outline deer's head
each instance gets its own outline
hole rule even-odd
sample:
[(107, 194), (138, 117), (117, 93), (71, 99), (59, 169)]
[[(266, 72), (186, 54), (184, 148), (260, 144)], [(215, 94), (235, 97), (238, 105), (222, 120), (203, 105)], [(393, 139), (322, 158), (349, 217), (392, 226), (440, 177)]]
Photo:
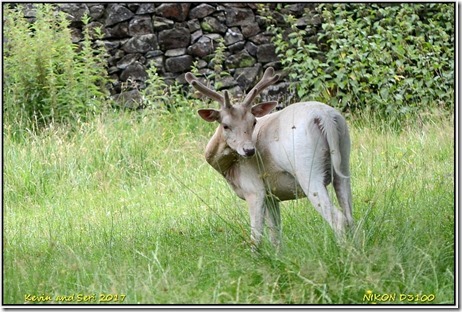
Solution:
[(251, 90), (240, 104), (233, 105), (230, 100), (228, 91), (226, 90), (221, 94), (205, 86), (192, 74), (188, 72), (185, 77), (188, 83), (190, 84), (201, 93), (210, 98), (220, 103), (222, 107), (218, 110), (212, 109), (200, 109), (198, 112), (201, 118), (209, 122), (217, 121), (222, 129), (224, 138), (228, 146), (240, 155), (244, 157), (252, 157), (255, 153), (255, 144), (252, 140), (252, 134), (257, 122), (257, 117), (261, 117), (267, 114), (277, 105), (277, 101), (265, 102), (252, 106), (252, 103), (256, 96), (260, 94), (265, 88), (274, 83), (279, 79), (279, 75), (274, 75), (274, 69), (270, 66), (265, 72), (259, 83)]

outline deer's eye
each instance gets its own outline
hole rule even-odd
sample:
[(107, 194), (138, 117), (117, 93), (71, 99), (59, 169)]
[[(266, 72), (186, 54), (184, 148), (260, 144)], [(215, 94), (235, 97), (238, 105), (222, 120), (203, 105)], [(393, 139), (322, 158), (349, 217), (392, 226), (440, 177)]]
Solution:
[(256, 118), (253, 123), (253, 127), (255, 127), (257, 122)]
[(226, 130), (229, 130), (230, 128), (227, 124), (223, 124), (223, 128)]

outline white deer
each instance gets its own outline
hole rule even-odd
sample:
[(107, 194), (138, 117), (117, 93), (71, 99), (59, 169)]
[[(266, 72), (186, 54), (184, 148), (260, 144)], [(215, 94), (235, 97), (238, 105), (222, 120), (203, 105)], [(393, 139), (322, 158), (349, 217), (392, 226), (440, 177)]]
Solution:
[[(251, 237), (253, 250), (260, 245), (262, 237), (265, 217), (270, 229), (270, 240), (278, 248), (280, 244), (281, 224), (279, 202), (307, 196), (314, 207), (329, 224), (338, 236), (343, 236), (347, 227), (353, 224), (349, 165), (350, 143), (349, 132), (345, 119), (337, 110), (320, 102), (302, 102), (293, 104), (280, 111), (269, 114), (278, 102), (266, 102), (251, 106), (252, 102), (261, 91), (278, 80), (280, 75), (274, 75), (274, 69), (270, 67), (265, 72), (260, 82), (250, 91), (241, 104), (232, 105), (227, 90), (223, 92), (224, 96), (202, 84), (193, 74), (187, 73), (185, 77), (188, 82), (201, 93), (221, 104), (221, 109), (199, 109), (198, 114), (208, 122), (218, 121), (219, 125), (207, 146), (205, 154), (206, 160), (215, 170), (222, 174), (238, 196), (248, 202), (251, 224)], [(332, 182), (342, 211), (336, 208), (331, 202), (326, 186)]]

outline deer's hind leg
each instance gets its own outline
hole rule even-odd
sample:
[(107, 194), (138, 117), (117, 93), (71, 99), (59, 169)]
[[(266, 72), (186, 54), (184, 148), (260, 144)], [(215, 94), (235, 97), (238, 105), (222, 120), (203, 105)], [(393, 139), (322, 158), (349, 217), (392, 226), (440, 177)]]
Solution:
[(349, 228), (354, 225), (354, 220), (352, 214), (352, 196), (351, 189), (350, 178), (344, 178), (334, 174), (334, 179), (333, 184), (337, 197), (339, 203), (346, 217)]
[(308, 166), (302, 171), (298, 170), (298, 172), (304, 172), (308, 174), (297, 177), (297, 179), (303, 191), (314, 207), (331, 227), (337, 235), (343, 236), (348, 222), (343, 212), (333, 205), (328, 193), (326, 186), (325, 174), (322, 166), (318, 166), (315, 164), (312, 166)]
[(332, 204), (327, 191), (326, 187), (322, 184), (312, 184), (306, 193), (308, 198), (314, 207), (328, 223), (332, 227), (334, 231), (337, 235), (343, 235), (345, 231), (347, 223), (347, 220), (344, 214)]

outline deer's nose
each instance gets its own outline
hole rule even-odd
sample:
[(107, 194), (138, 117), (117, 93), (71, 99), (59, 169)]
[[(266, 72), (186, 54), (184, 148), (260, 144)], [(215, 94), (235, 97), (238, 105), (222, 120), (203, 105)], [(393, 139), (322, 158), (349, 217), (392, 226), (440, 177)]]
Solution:
[(244, 148), (243, 150), (245, 154), (245, 156), (249, 157), (254, 155), (255, 153), (255, 148)]

